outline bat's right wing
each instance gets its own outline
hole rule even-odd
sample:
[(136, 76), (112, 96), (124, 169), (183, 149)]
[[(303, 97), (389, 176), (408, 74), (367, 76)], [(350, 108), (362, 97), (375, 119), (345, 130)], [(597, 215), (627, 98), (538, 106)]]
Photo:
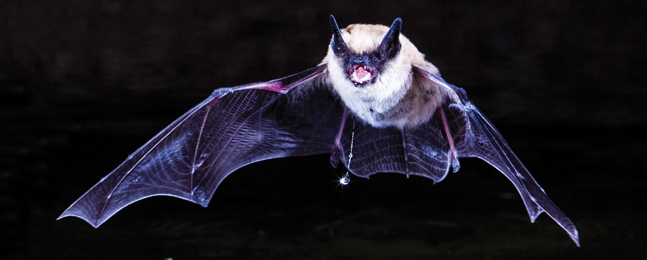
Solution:
[(181, 198), (206, 207), (217, 187), (226, 176), (237, 169), (254, 162), (273, 158), (330, 153), (344, 110), (329, 88), (322, 84), (320, 78), (326, 69), (326, 64), (277, 80), (217, 90), (208, 98), (179, 118), (131, 155), (118, 167), (102, 179), (67, 209), (58, 219), (69, 216), (80, 217), (96, 228), (127, 205), (148, 197), (163, 195)]

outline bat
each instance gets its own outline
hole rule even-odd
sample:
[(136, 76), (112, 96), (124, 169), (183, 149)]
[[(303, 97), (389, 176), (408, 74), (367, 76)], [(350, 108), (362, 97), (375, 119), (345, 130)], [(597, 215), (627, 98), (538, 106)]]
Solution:
[[(366, 178), (378, 172), (390, 172), (427, 177), (436, 182), (442, 181), (452, 168), (454, 173), (460, 169), (459, 158), (474, 157), (484, 160), (505, 175), (519, 192), (532, 222), (544, 211), (579, 245), (579, 236), (575, 225), (548, 197), (514, 153), (495, 127), (468, 98), (464, 90), (447, 83), (433, 64), (425, 60), (424, 56), (401, 32), (402, 19), (398, 18), (388, 27), (383, 25), (353, 24), (341, 30), (332, 14), (330, 20), (333, 33), (326, 56), (318, 66), (280, 79), (215, 90), (210, 96), (176, 120), (128, 157), (123, 163), (102, 179), (68, 208), (58, 219), (70, 216), (81, 218), (96, 228), (120, 210), (134, 202), (153, 196), (171, 196), (193, 202), (206, 207), (219, 184), (232, 172), (251, 163), (276, 158), (331, 153), (330, 162), (335, 168), (341, 162), (352, 175)], [(346, 174), (339, 182), (346, 185), (349, 179)]]

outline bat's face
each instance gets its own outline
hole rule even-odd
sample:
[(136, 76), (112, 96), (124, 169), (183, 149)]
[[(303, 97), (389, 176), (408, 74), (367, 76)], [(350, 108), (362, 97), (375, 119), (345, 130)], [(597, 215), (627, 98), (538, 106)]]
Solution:
[(387, 31), (387, 27), (379, 25), (351, 25), (345, 30), (343, 35), (333, 17), (331, 24), (334, 34), (331, 43), (331, 49), (343, 69), (345, 77), (357, 87), (363, 87), (370, 83), (371, 84), (375, 83), (377, 76), (384, 72), (386, 64), (394, 59), (402, 48), (399, 39), (401, 24), (399, 17)]

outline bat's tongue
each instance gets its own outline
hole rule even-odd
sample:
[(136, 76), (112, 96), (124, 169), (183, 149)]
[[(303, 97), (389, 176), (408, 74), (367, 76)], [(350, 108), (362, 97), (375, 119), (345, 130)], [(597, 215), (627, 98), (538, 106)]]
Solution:
[(363, 66), (357, 66), (353, 71), (351, 75), (351, 80), (356, 83), (362, 84), (367, 82), (371, 79), (372, 73), (368, 70)]

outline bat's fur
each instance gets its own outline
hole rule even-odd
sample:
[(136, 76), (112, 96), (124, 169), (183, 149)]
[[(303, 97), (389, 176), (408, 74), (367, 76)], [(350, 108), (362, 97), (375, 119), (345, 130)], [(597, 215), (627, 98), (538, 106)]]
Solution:
[[(327, 54), (322, 63), (327, 63), (328, 69), (325, 76), (342, 100), (345, 106), (363, 120), (374, 127), (380, 128), (394, 126), (399, 128), (414, 127), (427, 122), (447, 95), (446, 90), (434, 84), (429, 80), (413, 70), (414, 66), (435, 74), (439, 73), (437, 68), (432, 64), (424, 59), (424, 54), (420, 53), (417, 49), (404, 35), (400, 34), (399, 38), (401, 45), (400, 51), (396, 57), (386, 63), (383, 71), (376, 78), (374, 82), (358, 88), (346, 75), (341, 59), (335, 55), (330, 45)], [(358, 54), (371, 52), (378, 47), (389, 30), (389, 27), (383, 25), (353, 24), (341, 30), (341, 35), (349, 50)]]

